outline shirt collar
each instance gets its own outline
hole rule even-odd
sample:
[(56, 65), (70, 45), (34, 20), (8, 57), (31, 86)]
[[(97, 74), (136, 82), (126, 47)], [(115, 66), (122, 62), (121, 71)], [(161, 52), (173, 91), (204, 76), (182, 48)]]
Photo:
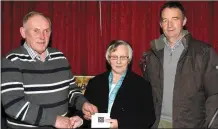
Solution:
[[(23, 46), (24, 46), (24, 47), (27, 51), (29, 55), (30, 55), (33, 60), (36, 58), (39, 60), (41, 60), (40, 57), (40, 55), (30, 47), (29, 47), (27, 43), (25, 42)], [(46, 50), (46, 58), (48, 55), (50, 59), (51, 58), (49, 53), (47, 48)]]
[(166, 47), (171, 51), (173, 51), (179, 46), (182, 44), (181, 39), (184, 37), (182, 36), (181, 38), (176, 41), (174, 46), (172, 47), (171, 48), (170, 44), (166, 39), (166, 37), (163, 38), (165, 39), (163, 39)]

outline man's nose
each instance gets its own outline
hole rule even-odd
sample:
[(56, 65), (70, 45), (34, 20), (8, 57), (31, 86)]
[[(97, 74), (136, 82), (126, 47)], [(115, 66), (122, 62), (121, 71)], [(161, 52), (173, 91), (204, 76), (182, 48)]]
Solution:
[(168, 21), (168, 26), (166, 27), (171, 28), (172, 26), (172, 21)]
[(45, 34), (42, 32), (39, 33), (39, 38), (44, 40), (45, 38)]

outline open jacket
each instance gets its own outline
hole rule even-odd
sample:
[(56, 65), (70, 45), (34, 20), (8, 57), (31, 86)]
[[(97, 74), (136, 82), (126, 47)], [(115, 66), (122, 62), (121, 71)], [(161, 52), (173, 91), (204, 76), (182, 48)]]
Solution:
[[(118, 128), (121, 129), (135, 129), (133, 128), (140, 129), (144, 129), (152, 126), (155, 121), (155, 114), (153, 106), (152, 96), (152, 92), (150, 84), (142, 77), (130, 71), (127, 71), (127, 73), (118, 92), (114, 101), (114, 103), (111, 110), (111, 116), (110, 114), (111, 119), (117, 119), (118, 121)], [(97, 106), (98, 108), (99, 113), (107, 113), (108, 105), (109, 83), (108, 79), (109, 75), (110, 72), (105, 72), (105, 73), (98, 75), (89, 81), (87, 88), (85, 92), (85, 96), (88, 100), (91, 103)]]
[[(177, 67), (175, 78), (174, 88), (173, 95), (173, 114), (172, 118), (173, 122), (173, 128), (218, 128), (218, 57), (216, 53), (213, 48), (206, 44), (192, 38), (191, 34), (187, 33), (181, 40), (184, 47), (183, 51), (178, 62)], [(143, 71), (145, 79), (149, 81), (152, 84), (153, 98), (156, 116), (156, 121), (153, 127), (157, 128), (160, 120), (163, 92), (163, 65), (164, 47), (163, 34), (160, 38), (155, 40), (151, 42), (151, 50), (145, 53), (141, 61), (141, 67)]]

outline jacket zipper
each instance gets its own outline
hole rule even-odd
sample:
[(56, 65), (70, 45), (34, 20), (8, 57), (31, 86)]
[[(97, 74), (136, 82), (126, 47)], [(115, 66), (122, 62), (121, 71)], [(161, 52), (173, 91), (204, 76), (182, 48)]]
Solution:
[(211, 128), (212, 124), (213, 124), (214, 120), (218, 114), (218, 109), (216, 109), (216, 111), (211, 120), (208, 126), (208, 128)]

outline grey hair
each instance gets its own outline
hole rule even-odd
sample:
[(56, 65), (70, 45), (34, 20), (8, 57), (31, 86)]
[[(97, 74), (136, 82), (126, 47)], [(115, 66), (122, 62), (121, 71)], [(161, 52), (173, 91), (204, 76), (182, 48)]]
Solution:
[(116, 48), (121, 45), (125, 45), (127, 47), (128, 51), (128, 58), (129, 56), (128, 61), (131, 62), (132, 61), (133, 53), (132, 47), (129, 45), (130, 44), (122, 40), (114, 40), (112, 41), (111, 42), (106, 51), (106, 52), (105, 56), (108, 63), (109, 63), (109, 57), (112, 52), (116, 51)]
[(51, 20), (46, 16), (41, 13), (33, 11), (30, 12), (24, 16), (23, 21), (23, 27), (27, 21), (32, 17), (38, 15), (39, 15), (47, 19), (48, 23), (49, 21), (50, 28), (51, 30)]

